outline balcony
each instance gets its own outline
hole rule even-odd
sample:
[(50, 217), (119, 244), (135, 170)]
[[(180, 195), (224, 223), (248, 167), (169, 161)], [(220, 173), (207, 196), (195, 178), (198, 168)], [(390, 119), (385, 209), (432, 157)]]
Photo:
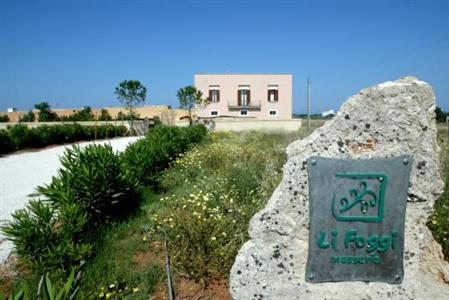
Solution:
[(252, 100), (246, 103), (242, 103), (239, 101), (235, 100), (233, 101), (228, 101), (228, 109), (233, 110), (247, 109), (250, 110), (260, 110), (261, 108), (261, 102)]

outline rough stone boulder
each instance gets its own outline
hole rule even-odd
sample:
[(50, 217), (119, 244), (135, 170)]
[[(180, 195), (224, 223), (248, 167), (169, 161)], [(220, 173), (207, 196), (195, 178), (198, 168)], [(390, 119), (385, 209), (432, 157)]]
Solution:
[[(273, 194), (266, 207), (255, 215), (251, 221), (249, 231), (251, 239), (240, 249), (230, 275), (230, 289), (234, 299), (395, 299), (449, 299), (449, 264), (443, 260), (441, 247), (434, 239), (425, 224), (432, 211), (434, 201), (442, 194), (443, 184), (440, 176), (439, 149), (436, 141), (435, 108), (435, 97), (431, 85), (412, 77), (406, 77), (395, 81), (390, 81), (362, 90), (344, 103), (336, 116), (305, 139), (296, 141), (287, 148), (288, 160), (284, 168), (283, 180)], [(309, 218), (308, 183), (306, 159), (311, 156), (320, 156), (343, 159), (385, 158), (400, 155), (412, 155), (414, 159), (410, 180), (406, 209), (404, 259), (404, 281), (398, 285), (375, 282), (336, 282), (312, 284), (305, 282), (305, 270), (308, 252)]]

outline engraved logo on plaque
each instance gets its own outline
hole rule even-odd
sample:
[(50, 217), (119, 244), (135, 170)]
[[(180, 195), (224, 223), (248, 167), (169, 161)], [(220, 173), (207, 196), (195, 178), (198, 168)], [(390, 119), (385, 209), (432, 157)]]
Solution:
[(351, 182), (348, 184), (350, 189), (341, 193), (334, 192), (332, 200), (332, 212), (335, 218), (339, 221), (351, 221), (374, 222), (380, 222), (383, 220), (384, 212), (384, 196), (387, 183), (387, 176), (384, 174), (342, 173), (338, 173), (334, 176), (342, 181)]

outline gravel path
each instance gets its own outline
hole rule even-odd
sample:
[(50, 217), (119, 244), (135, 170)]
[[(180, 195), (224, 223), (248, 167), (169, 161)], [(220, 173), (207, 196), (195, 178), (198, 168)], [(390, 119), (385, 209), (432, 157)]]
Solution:
[[(40, 185), (50, 182), (52, 177), (57, 174), (57, 171), (60, 166), (59, 158), (63, 153), (65, 148), (71, 145), (64, 145), (35, 152), (31, 152), (14, 154), (4, 157), (0, 157), (0, 225), (7, 221), (11, 220), (11, 213), (18, 209), (23, 208), (28, 201), (28, 196), (36, 192), (35, 188)], [(135, 142), (140, 137), (128, 137), (115, 139), (108, 141), (88, 142), (78, 143), (82, 147), (91, 144), (103, 144), (110, 143), (114, 150), (119, 151), (123, 151), (129, 143)], [(6, 240), (0, 231), (0, 263), (7, 259), (13, 247), (12, 243)]]

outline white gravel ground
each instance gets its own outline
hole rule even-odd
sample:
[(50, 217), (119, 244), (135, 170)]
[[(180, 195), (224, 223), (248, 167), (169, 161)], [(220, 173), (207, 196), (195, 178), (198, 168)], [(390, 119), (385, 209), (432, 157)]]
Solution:
[[(18, 209), (23, 208), (29, 199), (29, 195), (36, 192), (35, 188), (40, 185), (50, 182), (52, 177), (57, 174), (57, 171), (60, 166), (59, 158), (63, 153), (65, 148), (71, 145), (64, 145), (35, 152), (31, 152), (12, 154), (4, 157), (0, 157), (0, 225), (12, 219), (11, 213)], [(128, 137), (115, 139), (108, 141), (88, 142), (78, 143), (82, 147), (92, 143), (99, 144), (103, 144), (110, 143), (114, 150), (118, 151), (122, 151), (126, 148), (128, 144), (135, 142), (140, 137)], [(0, 231), (0, 263), (7, 259), (13, 248), (12, 243), (6, 240)]]

